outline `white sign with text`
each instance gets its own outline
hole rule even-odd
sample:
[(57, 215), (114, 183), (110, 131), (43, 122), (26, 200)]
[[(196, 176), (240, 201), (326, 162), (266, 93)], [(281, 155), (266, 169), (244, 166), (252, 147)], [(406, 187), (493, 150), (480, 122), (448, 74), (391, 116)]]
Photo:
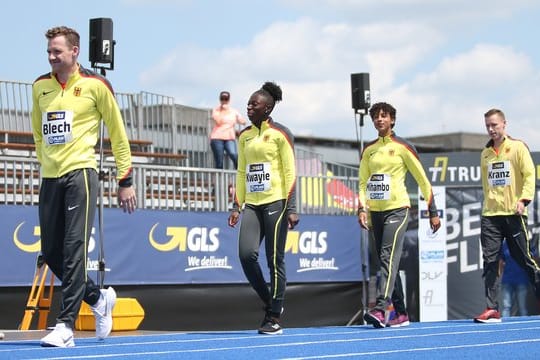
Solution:
[(418, 219), (419, 283), (419, 289), (420, 321), (443, 321), (447, 320), (447, 268), (445, 210), (446, 206), (445, 186), (434, 186), (433, 192), (441, 223), (440, 229), (435, 233), (431, 230), (427, 202), (420, 196), (421, 192), (419, 191), (418, 209), (419, 213)]

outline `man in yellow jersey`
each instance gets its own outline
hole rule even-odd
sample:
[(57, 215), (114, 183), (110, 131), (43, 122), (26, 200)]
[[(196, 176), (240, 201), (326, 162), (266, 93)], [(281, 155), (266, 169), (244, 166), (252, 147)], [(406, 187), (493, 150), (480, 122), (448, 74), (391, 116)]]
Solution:
[(485, 323), (502, 322), (498, 303), (500, 284), (498, 267), (499, 261), (499, 255), (503, 239), (507, 241), (511, 257), (527, 272), (529, 280), (535, 286), (536, 298), (540, 298), (540, 270), (532, 256), (530, 241), (527, 230), (527, 205), (533, 200), (535, 189), (535, 167), (530, 153), (526, 144), (507, 135), (506, 130), (506, 121), (504, 113), (498, 109), (491, 109), (484, 114), (486, 129), (490, 139), (481, 154), (481, 174), (484, 199), (483, 203), (481, 223), (481, 243), (482, 247), (485, 291), (487, 306), (483, 313), (474, 318), (474, 322)]
[[(362, 228), (369, 229), (369, 233), (375, 244), (381, 277), (377, 290), (375, 306), (364, 315), (364, 320), (376, 328), (409, 326), (410, 322), (405, 305), (401, 279), (399, 275), (399, 266), (411, 204), (405, 183), (406, 175), (409, 171), (416, 181), (428, 205), (430, 226), (435, 233), (440, 228), (441, 224), (433, 196), (431, 184), (427, 178), (414, 146), (404, 139), (396, 135), (393, 130), (396, 120), (396, 109), (388, 103), (380, 102), (373, 105), (369, 112), (378, 135), (377, 139), (367, 144), (362, 152), (359, 170), (359, 199), (358, 220)], [(391, 300), (397, 315), (387, 323), (384, 312)]]
[(95, 147), (98, 139), (101, 118), (106, 124), (117, 166), (118, 192), (118, 202), (125, 212), (132, 213), (136, 207), (136, 198), (132, 183), (131, 153), (122, 118), (110, 84), (104, 77), (82, 67), (78, 62), (80, 50), (80, 35), (74, 30), (64, 26), (50, 28), (45, 35), (48, 41), (47, 50), (51, 71), (35, 79), (32, 90), (33, 96), (32, 125), (37, 157), (40, 163), (42, 179), (39, 198), (39, 216), (41, 232), (41, 249), (44, 260), (53, 272), (62, 281), (61, 306), (54, 330), (41, 339), (41, 346), (66, 347), (74, 346), (73, 329), (82, 301), (90, 305), (96, 319), (96, 336), (100, 339), (107, 337), (112, 329), (112, 312), (116, 299), (114, 288), (100, 289), (87, 275), (87, 248), (94, 221), (99, 185)]

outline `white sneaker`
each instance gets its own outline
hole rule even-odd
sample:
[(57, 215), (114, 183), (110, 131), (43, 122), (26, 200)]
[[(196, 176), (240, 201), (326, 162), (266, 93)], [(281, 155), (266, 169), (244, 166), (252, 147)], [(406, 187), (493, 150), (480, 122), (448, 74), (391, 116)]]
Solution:
[(57, 323), (53, 331), (41, 339), (41, 346), (46, 347), (74, 347), (75, 345), (73, 335), (73, 330), (69, 326), (64, 323)]
[(95, 318), (95, 323), (96, 337), (101, 340), (106, 338), (110, 334), (113, 325), (112, 312), (116, 302), (116, 294), (115, 290), (111, 287), (106, 289), (101, 289), (101, 296), (95, 306), (90, 306)]

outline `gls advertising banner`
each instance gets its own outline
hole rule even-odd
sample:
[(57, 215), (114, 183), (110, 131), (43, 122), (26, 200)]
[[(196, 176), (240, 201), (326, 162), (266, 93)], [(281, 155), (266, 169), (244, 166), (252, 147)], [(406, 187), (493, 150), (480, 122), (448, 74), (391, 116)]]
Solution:
[[(238, 257), (238, 229), (227, 226), (227, 213), (205, 213), (139, 210), (129, 216), (118, 209), (104, 209), (105, 283), (111, 285), (154, 284), (229, 283), (246, 283)], [(289, 282), (340, 282), (361, 281), (360, 248), (360, 230), (356, 217), (302, 215), (300, 225), (288, 234), (286, 249), (287, 278)], [(9, 206), (0, 206), (0, 286), (29, 286), (33, 279), (36, 260), (40, 247), (40, 231), (37, 215), (37, 207)], [(88, 268), (93, 279), (97, 275), (99, 255), (97, 218), (89, 245)], [(261, 247), (260, 264), (267, 273), (264, 243)]]

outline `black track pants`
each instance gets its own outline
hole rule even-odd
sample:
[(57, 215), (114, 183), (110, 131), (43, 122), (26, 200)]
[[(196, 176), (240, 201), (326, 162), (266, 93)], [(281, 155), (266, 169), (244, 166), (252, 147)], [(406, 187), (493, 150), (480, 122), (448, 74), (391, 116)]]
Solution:
[(93, 306), (98, 300), (100, 295), (99, 287), (87, 276), (87, 251), (95, 214), (99, 181), (96, 171), (92, 169), (80, 169), (68, 173), (60, 178), (44, 178), (41, 185), (39, 199), (39, 216), (41, 232), (41, 249), (44, 260), (55, 275), (62, 283), (62, 306), (56, 321), (69, 324), (73, 328), (74, 322), (78, 314), (82, 300)]
[[(246, 204), (242, 217), (239, 236), (239, 255), (243, 270), (249, 282), (263, 302), (267, 307), (271, 307), (271, 311), (276, 314), (281, 314), (286, 286), (286, 273), (284, 259), (285, 247), (288, 228), (288, 222), (286, 216), (286, 200), (280, 200), (272, 203), (257, 206)], [(260, 245), (264, 239), (268, 267), (270, 271), (270, 290), (265, 280), (258, 260)]]

